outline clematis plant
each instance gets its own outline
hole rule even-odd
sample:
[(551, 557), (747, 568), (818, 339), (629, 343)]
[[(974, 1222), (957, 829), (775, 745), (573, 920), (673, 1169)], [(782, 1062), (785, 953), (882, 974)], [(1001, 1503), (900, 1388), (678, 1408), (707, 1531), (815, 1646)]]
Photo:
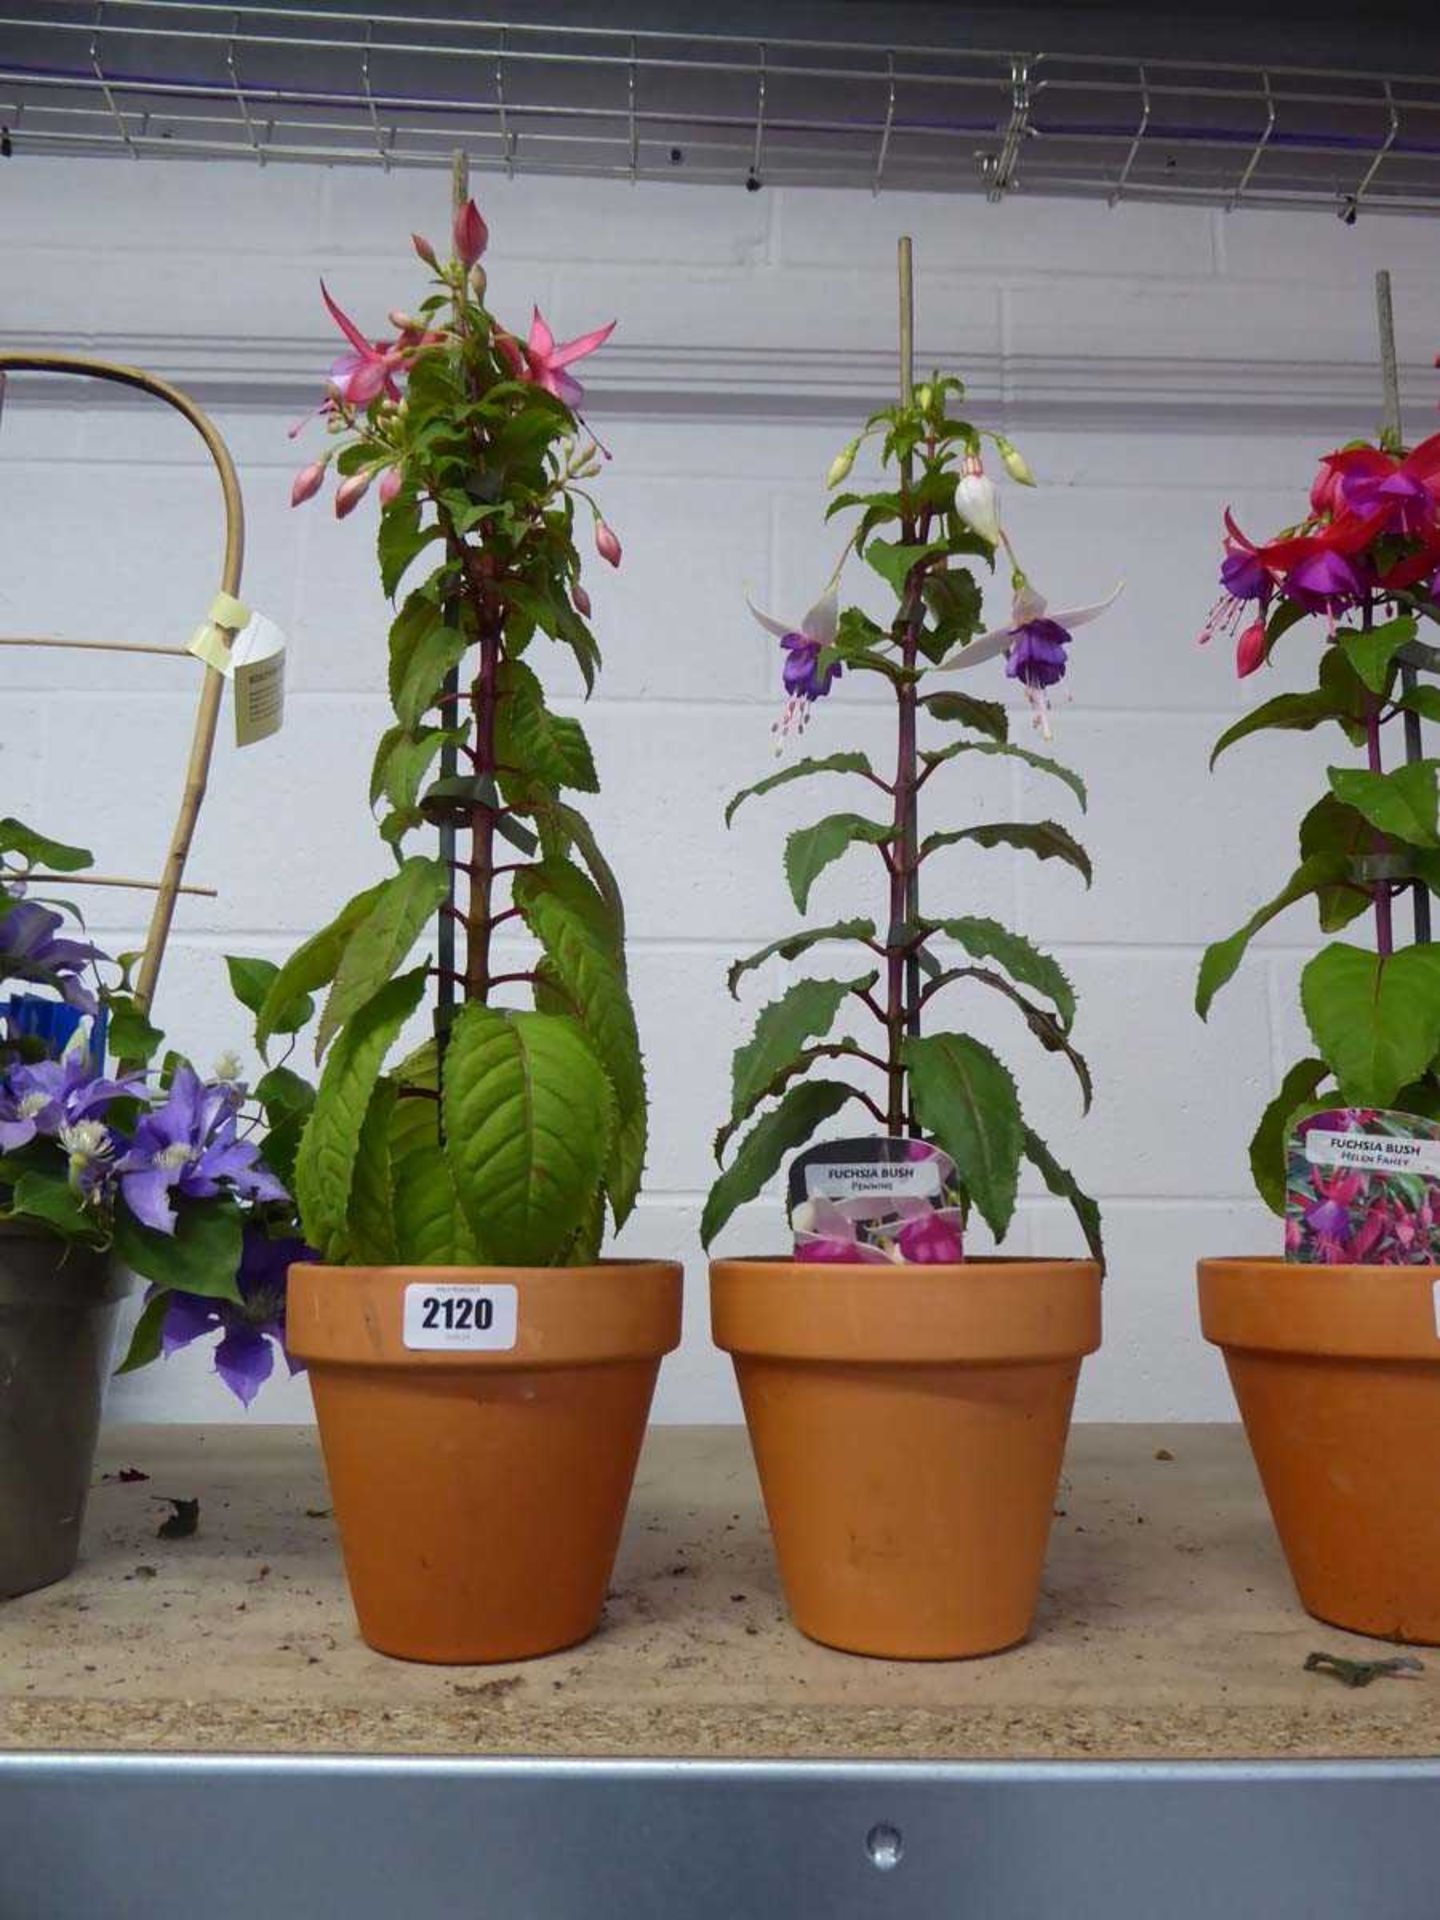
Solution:
[[(247, 1311), (246, 1266), (275, 1233), (294, 1235), (294, 1216), (283, 1177), (303, 1081), (283, 1067), (265, 1078), (251, 1099), (235, 1068), (204, 1082), (185, 1059), (172, 1053), (150, 1069), (164, 1042), (128, 992), (126, 968), (64, 930), (70, 909), (33, 898), (36, 869), (78, 874), (91, 864), (91, 855), (8, 819), (0, 823), (0, 986), (17, 979), (24, 988), (0, 1003), (0, 1220), (95, 1253), (109, 1252), (151, 1283), (123, 1368), (136, 1368), (177, 1344), (175, 1329), (185, 1315), (204, 1310), (219, 1324)], [(218, 1366), (222, 1378), (239, 1392), (239, 1374)], [(281, 1341), (284, 1324), (271, 1315), (271, 1331)], [(106, 1071), (107, 1049), (122, 1063)]]
[[(1068, 865), (1089, 882), (1091, 862), (1068, 828), (1053, 820), (1006, 820), (921, 830), (937, 777), (950, 762), (1029, 767), (1086, 803), (1083, 781), (1052, 758), (1012, 743), (1005, 705), (938, 684), (937, 679), (1001, 657), (1048, 735), (1047, 697), (1068, 669), (1073, 631), (1110, 604), (1052, 613), (1025, 573), (1002, 524), (1000, 495), (981, 458), (987, 439), (1013, 479), (1033, 483), (1015, 447), (952, 413), (963, 383), (936, 375), (907, 403), (878, 412), (830, 466), (829, 485), (845, 481), (866, 438), (879, 436), (886, 479), (874, 490), (838, 494), (828, 512), (857, 516), (830, 583), (798, 626), (751, 609), (780, 644), (785, 705), (775, 729), (780, 743), (803, 731), (842, 674), (877, 676), (894, 696), (895, 760), (880, 771), (863, 752), (844, 750), (791, 763), (735, 796), (726, 822), (747, 799), (822, 773), (863, 781), (881, 801), (875, 813), (837, 812), (788, 833), (783, 864), (796, 907), (805, 914), (817, 876), (855, 846), (871, 847), (883, 871), (879, 912), (785, 935), (730, 968), (732, 994), (747, 974), (774, 958), (790, 960), (826, 944), (858, 956), (835, 978), (801, 979), (760, 1012), (753, 1036), (735, 1054), (730, 1116), (716, 1139), (717, 1161), (734, 1154), (710, 1191), (701, 1232), (707, 1246), (738, 1206), (756, 1196), (789, 1154), (841, 1109), (856, 1102), (891, 1136), (927, 1137), (954, 1161), (954, 1210), (963, 1224), (973, 1207), (1001, 1239), (1013, 1218), (1022, 1161), (1073, 1206), (1090, 1249), (1100, 1256), (1099, 1210), (1025, 1120), (1013, 1075), (989, 1045), (957, 1026), (926, 1030), (941, 994), (990, 992), (1012, 1006), (1044, 1048), (1069, 1062), (1088, 1110), (1091, 1074), (1072, 1040), (1076, 996), (1057, 962), (1000, 922), (919, 898), (927, 864), (945, 846), (1005, 847)], [(897, 605), (888, 626), (838, 602), (838, 579), (852, 554), (888, 585)], [(1004, 557), (1014, 598), (1007, 622), (986, 630), (973, 562), (991, 569)], [(810, 1208), (803, 1258), (857, 1257), (833, 1210)], [(906, 1259), (955, 1259), (961, 1249), (947, 1218), (935, 1214), (914, 1224)]]
[[(618, 565), (621, 545), (587, 488), (605, 456), (576, 413), (584, 395), (572, 368), (610, 335), (608, 324), (560, 345), (537, 310), (522, 341), (486, 307), (486, 225), (472, 201), (456, 216), (449, 259), (418, 235), (413, 246), (433, 277), (416, 315), (393, 314), (394, 337), (371, 343), (326, 296), (356, 358), (335, 367), (320, 409), (332, 444), (295, 482), (295, 497), (312, 498), (333, 464), (342, 517), (378, 476), (380, 581), (399, 605), (389, 635), (393, 718), (376, 751), (370, 792), (396, 871), (351, 901), (286, 963), (258, 1007), (257, 1042), (266, 1047), (294, 996), (329, 988), (314, 1040), (324, 1071), (299, 1145), (294, 1182), (306, 1236), (328, 1261), (398, 1265), (583, 1263), (597, 1258), (608, 1212), (618, 1227), (636, 1201), (647, 1136), (643, 1069), (626, 978), (621, 902), (612, 872), (572, 796), (598, 790), (594, 762), (580, 722), (550, 706), (534, 664), (544, 635), (575, 659), (588, 689), (599, 661), (575, 538), (576, 515), (589, 513), (599, 556)], [(428, 1010), (428, 1037), (385, 1065), (421, 1009)], [(498, 943), (506, 931), (530, 937), (538, 957), (506, 959)], [(435, 563), (417, 583), (410, 570), (428, 552)], [(439, 833), (425, 851), (412, 850), (416, 835)]]
[[(1315, 1050), (1289, 1068), (1254, 1133), (1250, 1162), (1259, 1193), (1279, 1213), (1286, 1209), (1286, 1140), (1296, 1119), (1324, 1107), (1391, 1108), (1440, 1119), (1440, 952), (1429, 943), (1429, 899), (1440, 887), (1440, 828), (1437, 824), (1437, 760), (1422, 753), (1421, 721), (1440, 719), (1440, 689), (1418, 677), (1440, 671), (1440, 650), (1421, 636), (1440, 619), (1440, 434), (1409, 451), (1384, 443), (1351, 443), (1321, 459), (1304, 519), (1269, 541), (1254, 541), (1226, 514), (1221, 598), (1201, 637), (1238, 632), (1236, 667), (1242, 678), (1256, 672), (1299, 629), (1316, 667), (1314, 687), (1268, 698), (1226, 731), (1215, 745), (1210, 762), (1248, 736), (1272, 729), (1335, 728), (1345, 743), (1345, 758), (1327, 769), (1326, 788), (1299, 823), (1297, 866), (1281, 890), (1237, 931), (1206, 950), (1198, 977), (1196, 1006), (1204, 1018), (1258, 931), (1294, 902), (1313, 900), (1322, 934), (1367, 923), (1373, 945), (1333, 939), (1309, 960), (1301, 977), (1301, 1001)], [(1407, 947), (1397, 936), (1396, 903), (1408, 893), (1414, 899), (1417, 941)], [(1323, 1194), (1339, 1219), (1344, 1197)], [(1367, 1241), (1346, 1257), (1371, 1258)]]

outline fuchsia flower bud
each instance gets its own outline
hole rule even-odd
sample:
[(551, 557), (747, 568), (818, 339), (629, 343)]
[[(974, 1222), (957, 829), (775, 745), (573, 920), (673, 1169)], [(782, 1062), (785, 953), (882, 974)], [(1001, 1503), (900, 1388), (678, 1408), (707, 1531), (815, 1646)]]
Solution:
[(337, 518), (344, 518), (357, 506), (368, 490), (373, 476), (368, 473), (357, 473), (342, 480), (336, 491), (334, 509)]
[(399, 493), (402, 482), (402, 476), (398, 466), (390, 466), (383, 472), (378, 489), (378, 497), (382, 506), (388, 505)]
[(589, 620), (592, 610), (591, 599), (582, 584), (576, 583), (572, 591), (572, 601), (576, 611), (583, 617)]
[(1261, 619), (1254, 622), (1241, 633), (1237, 642), (1236, 669), (1238, 677), (1247, 677), (1265, 663), (1266, 655), (1266, 636), (1265, 621)]
[(296, 474), (292, 484), (290, 503), (293, 508), (312, 498), (319, 490), (325, 478), (326, 466), (325, 461), (316, 461)]
[(596, 547), (599, 553), (611, 566), (618, 568), (621, 562), (622, 550), (620, 541), (608, 524), (601, 519), (596, 521), (595, 532)]
[(438, 269), (438, 260), (432, 245), (427, 239), (417, 233), (412, 233), (412, 245), (417, 255), (423, 263), (434, 269)]
[(455, 254), (467, 270), (474, 265), (484, 252), (488, 243), (488, 229), (472, 198), (454, 216), (453, 239)]

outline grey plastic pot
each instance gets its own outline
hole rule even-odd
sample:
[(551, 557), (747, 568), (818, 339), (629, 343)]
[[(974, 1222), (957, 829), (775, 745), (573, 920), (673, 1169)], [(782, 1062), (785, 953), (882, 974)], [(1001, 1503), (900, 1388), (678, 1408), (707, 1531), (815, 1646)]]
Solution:
[(57, 1238), (0, 1221), (0, 1597), (10, 1597), (64, 1579), (74, 1568), (94, 1458), (104, 1385), (111, 1358), (118, 1307), (131, 1282), (102, 1254), (65, 1244)]

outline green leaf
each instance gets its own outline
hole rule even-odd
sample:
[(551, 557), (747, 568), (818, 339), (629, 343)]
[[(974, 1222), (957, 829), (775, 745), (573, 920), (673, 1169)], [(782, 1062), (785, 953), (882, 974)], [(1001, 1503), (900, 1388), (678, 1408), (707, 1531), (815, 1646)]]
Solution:
[(242, 1223), (239, 1208), (226, 1199), (192, 1203), (181, 1201), (176, 1206), (177, 1222), (173, 1235), (161, 1234), (139, 1223), (122, 1204), (115, 1212), (114, 1256), (131, 1270), (159, 1286), (239, 1302), (238, 1272), (242, 1248)]
[[(275, 962), (259, 957), (226, 956), (226, 964), (232, 990), (242, 1005), (258, 1017), (280, 970)], [(275, 1033), (290, 1034), (300, 1031), (313, 1016), (314, 1002), (308, 994), (300, 993), (286, 1006), (277, 1009), (269, 1030)]]
[(747, 798), (764, 794), (791, 781), (824, 772), (855, 773), (875, 778), (868, 756), (860, 752), (839, 752), (824, 758), (810, 758), (795, 762), (735, 795), (726, 808), (724, 819), (727, 827), (732, 823), (735, 812)]
[(1243, 738), (1263, 730), (1311, 730), (1326, 721), (1349, 716), (1346, 704), (1331, 691), (1322, 688), (1299, 693), (1282, 694), (1267, 701), (1232, 725), (1220, 736), (1212, 750), (1209, 763), (1212, 769), (1223, 752)]
[(936, 721), (956, 723), (986, 735), (997, 743), (1007, 742), (1009, 726), (1007, 710), (1002, 703), (985, 700), (961, 693), (946, 691), (923, 696), (919, 703)]
[(413, 496), (402, 495), (382, 509), (377, 538), (377, 552), (380, 566), (382, 589), (388, 599), (393, 597), (406, 571), (426, 545), (442, 537), (444, 530), (437, 522), (422, 528), (419, 522), (419, 501)]
[(926, 837), (921, 849), (922, 857), (943, 846), (969, 841), (986, 848), (1002, 845), (1032, 852), (1040, 859), (1059, 858), (1081, 872), (1088, 887), (1092, 879), (1091, 863), (1084, 849), (1067, 830), (1053, 821), (1035, 823), (986, 823), (967, 828), (937, 832)]
[(462, 731), (432, 726), (413, 730), (397, 725), (386, 730), (378, 747), (372, 769), (369, 798), (373, 809), (384, 798), (393, 810), (382, 830), (392, 844), (420, 823), (419, 793), (432, 764), (448, 743), (458, 745), (464, 738)]
[(1331, 789), (1338, 800), (1360, 812), (1380, 832), (1411, 847), (1439, 848), (1440, 797), (1437, 793), (1437, 772), (1440, 762), (1422, 759), (1381, 774), (1364, 769), (1335, 767), (1327, 770)]
[(1008, 998), (1022, 1014), (1031, 1032), (1048, 1052), (1063, 1054), (1073, 1069), (1081, 1089), (1083, 1110), (1088, 1112), (1093, 1100), (1093, 1082), (1088, 1063), (1071, 1042), (1065, 1028), (1056, 1016), (1028, 999), (1005, 976), (980, 967), (967, 967), (938, 972), (933, 976), (936, 987), (966, 979), (980, 983)]
[(1400, 1087), (1423, 1076), (1440, 1049), (1440, 947), (1410, 947), (1387, 957), (1337, 941), (1309, 960), (1301, 977), (1301, 1003), (1317, 1049), (1335, 1073), (1344, 1103), (1370, 1107), (1389, 1107)]
[(394, 1183), (391, 1150), (391, 1126), (399, 1093), (393, 1081), (381, 1077), (373, 1089), (358, 1136), (347, 1216), (347, 1259), (357, 1265), (393, 1265), (403, 1263), (395, 1226)]
[(33, 1170), (22, 1173), (15, 1184), (11, 1201), (11, 1217), (23, 1216), (39, 1220), (56, 1230), (67, 1239), (96, 1244), (104, 1238), (94, 1214), (87, 1213), (65, 1174), (49, 1171)]
[(1440, 688), (1429, 684), (1419, 684), (1400, 697), (1397, 704), (1403, 710), (1413, 712), (1423, 719), (1431, 722), (1440, 723)]
[(147, 1066), (164, 1041), (164, 1035), (140, 1009), (133, 996), (116, 992), (105, 994), (104, 999), (109, 1018), (107, 1042), (109, 1051), (116, 1060), (137, 1067)]
[(156, 1294), (145, 1306), (135, 1325), (124, 1358), (115, 1369), (116, 1375), (132, 1372), (152, 1363), (161, 1356), (163, 1329), (169, 1305), (168, 1295), (162, 1292)]
[(447, 620), (429, 599), (414, 593), (391, 628), (390, 683), (392, 703), (401, 726), (413, 731), (437, 701), (448, 673), (460, 662), (471, 643), (462, 627)]
[(15, 818), (7, 816), (0, 820), (0, 855), (15, 853), (29, 866), (39, 865), (67, 873), (79, 871), (93, 865), (93, 854), (88, 850), (54, 840), (31, 829)]
[(1289, 1069), (1277, 1093), (1265, 1107), (1250, 1144), (1250, 1166), (1258, 1194), (1273, 1213), (1283, 1216), (1286, 1208), (1287, 1146), (1294, 1119), (1306, 1105), (1314, 1100), (1320, 1086), (1331, 1076), (1327, 1062), (1312, 1058), (1300, 1061)]
[(461, 1204), (484, 1263), (546, 1266), (562, 1262), (587, 1220), (607, 1162), (615, 1116), (613, 1091), (604, 1070), (576, 1021), (548, 1014), (503, 1012), (472, 1002), (462, 1007), (452, 1027), (445, 1058), (443, 1105), (447, 1157)]
[(556, 789), (569, 788), (593, 794), (600, 789), (589, 745), (579, 721), (549, 712), (539, 680), (523, 662), (509, 658), (501, 663), (496, 720), (496, 758), (502, 763), (519, 768)]
[(737, 1207), (754, 1198), (780, 1166), (786, 1154), (809, 1139), (819, 1125), (856, 1096), (850, 1087), (832, 1081), (809, 1081), (790, 1088), (778, 1105), (763, 1115), (743, 1140), (730, 1168), (717, 1178), (707, 1198), (701, 1225), (702, 1244), (707, 1248)]
[(1338, 884), (1317, 888), (1316, 899), (1320, 928), (1327, 933), (1338, 931), (1371, 908), (1373, 895), (1370, 887), (1359, 880), (1360, 865), (1373, 851), (1375, 831), (1361, 813), (1339, 801), (1332, 793), (1326, 793), (1310, 808), (1302, 820), (1299, 832), (1299, 851), (1303, 861), (1314, 855), (1334, 854), (1344, 857), (1347, 877)]
[(618, 1229), (632, 1211), (643, 1171), (647, 1134), (644, 1071), (634, 1014), (625, 981), (623, 953), (617, 944), (613, 917), (597, 889), (576, 867), (548, 860), (515, 876), (513, 900), (546, 956), (554, 983), (558, 984), (611, 1083), (616, 1098), (616, 1117), (604, 1178)]
[(262, 1075), (254, 1090), (254, 1096), (265, 1114), (267, 1130), (260, 1147), (260, 1158), (288, 1190), (293, 1188), (295, 1161), (304, 1127), (314, 1104), (315, 1090), (303, 1077), (284, 1066), (275, 1066)]
[(872, 920), (854, 919), (786, 936), (733, 964), (728, 971), (727, 986), (733, 998), (736, 994), (738, 982), (745, 972), (757, 968), (774, 956), (792, 960), (819, 943), (833, 941), (850, 941), (873, 942), (877, 931)]
[(1253, 936), (1288, 906), (1307, 895), (1337, 884), (1348, 876), (1348, 862), (1342, 854), (1320, 853), (1303, 859), (1282, 890), (1256, 912), (1246, 924), (1230, 936), (1209, 946), (1203, 955), (1197, 979), (1195, 1008), (1202, 1019), (1206, 1018), (1215, 995), (1233, 976)]
[(318, 1061), (337, 1031), (391, 979), (448, 893), (448, 874), (440, 860), (416, 856), (406, 860), (391, 879), (381, 884), (369, 913), (354, 929), (344, 949), (316, 1033), (315, 1054)]
[(846, 997), (871, 987), (878, 976), (874, 972), (851, 981), (807, 979), (798, 982), (760, 1012), (752, 1037), (735, 1052), (732, 1065), (732, 1121), (740, 1121), (755, 1106), (773, 1080), (790, 1064), (806, 1041), (828, 1034)]
[(348, 1209), (361, 1128), (386, 1055), (406, 1022), (419, 1005), (425, 992), (426, 971), (422, 966), (387, 983), (348, 1021), (336, 1040), (316, 1094), (315, 1105), (303, 1133), (295, 1167), (294, 1190), (306, 1238), (327, 1260), (343, 1260), (346, 1256)]
[(947, 549), (943, 541), (924, 544), (902, 544), (874, 538), (865, 546), (864, 557), (867, 563), (891, 588), (898, 599), (903, 599), (907, 590), (907, 581), (913, 569), (932, 557), (946, 553)]
[(852, 812), (830, 815), (813, 826), (796, 830), (787, 837), (784, 855), (785, 872), (798, 910), (805, 911), (812, 886), (819, 874), (851, 845), (859, 841), (883, 846), (894, 838), (894, 828), (890, 823), (874, 822)]
[(1023, 1123), (1014, 1079), (992, 1051), (966, 1034), (909, 1035), (901, 1046), (914, 1112), (926, 1131), (954, 1161), (959, 1178), (998, 1240), (1003, 1238), (1013, 1216), (1023, 1138)]
[(1371, 693), (1381, 695), (1386, 692), (1392, 672), (1396, 653), (1416, 638), (1417, 622), (1413, 616), (1404, 615), (1366, 631), (1342, 631), (1336, 635), (1335, 643), (1342, 649), (1358, 676)]
[(933, 768), (962, 754), (969, 753), (1003, 757), (1020, 762), (1061, 781), (1074, 792), (1083, 811), (1087, 804), (1086, 786), (1081, 777), (1049, 756), (1040, 755), (1007, 743), (969, 740), (952, 743), (943, 749), (921, 751), (920, 758), (927, 768)]
[(451, 1168), (441, 1148), (432, 1141), (412, 1148), (393, 1162), (393, 1202), (395, 1239), (403, 1265), (480, 1265), (475, 1239), (460, 1207)]
[(1099, 1263), (1103, 1275), (1106, 1266), (1099, 1206), (1079, 1186), (1073, 1175), (1056, 1161), (1043, 1141), (1028, 1126), (1024, 1130), (1024, 1155), (1040, 1174), (1048, 1190), (1055, 1196), (1069, 1201), (1079, 1223), (1091, 1256)]
[(364, 922), (389, 882), (384, 880), (351, 899), (327, 926), (309, 939), (280, 968), (265, 997), (257, 1018), (255, 1039), (257, 1047), (262, 1050), (299, 995), (327, 985), (333, 978), (353, 932)]
[(957, 943), (976, 959), (994, 959), (1019, 982), (1044, 994), (1055, 1005), (1062, 1027), (1068, 1032), (1075, 1016), (1075, 1000), (1072, 986), (1060, 966), (1021, 935), (1015, 934), (991, 918), (964, 917), (957, 919), (921, 922), (926, 933), (936, 933)]

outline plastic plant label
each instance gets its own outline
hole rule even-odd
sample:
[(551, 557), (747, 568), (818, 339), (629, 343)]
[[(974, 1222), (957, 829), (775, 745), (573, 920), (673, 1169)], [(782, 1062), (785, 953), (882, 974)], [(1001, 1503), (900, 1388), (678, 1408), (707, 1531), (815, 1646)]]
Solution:
[(963, 1198), (950, 1157), (926, 1141), (886, 1136), (869, 1136), (822, 1143), (797, 1156), (789, 1165), (788, 1200), (796, 1261), (820, 1263), (898, 1264), (952, 1262), (963, 1259)]
[(507, 1351), (515, 1348), (518, 1331), (518, 1289), (512, 1284), (477, 1285), (464, 1283), (428, 1282), (408, 1284), (404, 1295), (402, 1336), (405, 1347), (414, 1350)]
[(1284, 1252), (1288, 1261), (1319, 1264), (1430, 1265), (1440, 1263), (1440, 1124), (1421, 1117), (1388, 1110), (1335, 1108), (1308, 1115), (1295, 1126), (1288, 1145)]
[(234, 680), (236, 745), (243, 748), (278, 732), (284, 720), (285, 635), (268, 617), (256, 614), (236, 637), (226, 670)]

